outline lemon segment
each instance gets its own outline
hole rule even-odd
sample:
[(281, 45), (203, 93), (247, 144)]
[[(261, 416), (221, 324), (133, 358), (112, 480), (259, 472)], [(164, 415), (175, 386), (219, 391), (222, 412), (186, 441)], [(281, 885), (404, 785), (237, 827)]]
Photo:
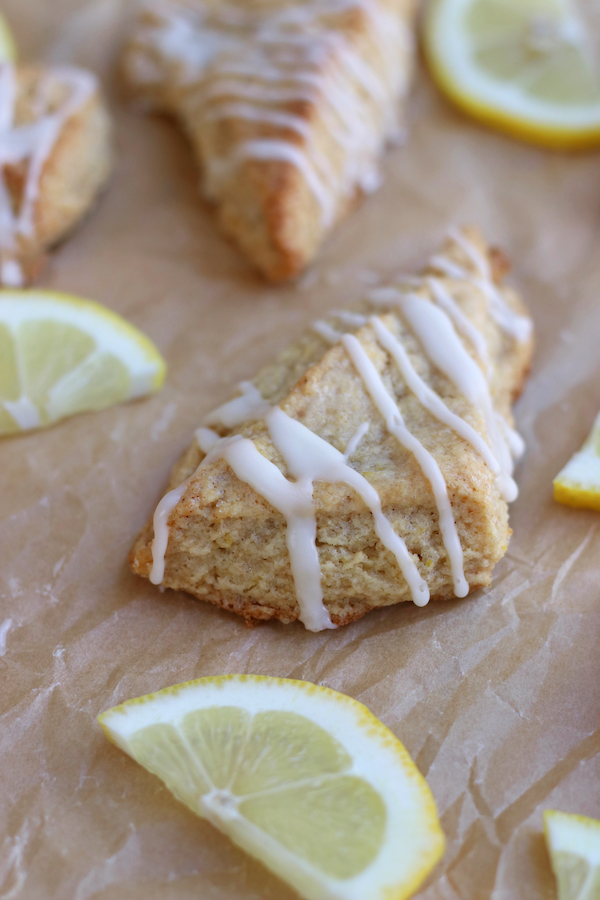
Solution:
[(576, 452), (554, 480), (553, 484), (555, 500), (568, 506), (593, 509), (600, 511), (600, 413), (595, 421), (591, 432), (580, 450)]
[(193, 681), (127, 702), (97, 717), (108, 738), (164, 782), (171, 791), (196, 814), (203, 816), (309, 900), (401, 900), (411, 897), (443, 854), (444, 840), (431, 792), (400, 741), (361, 704), (335, 691), (304, 682), (256, 676), (232, 675)]
[(46, 426), (78, 412), (96, 410), (158, 390), (163, 385), (166, 368), (164, 361), (150, 340), (119, 316), (99, 304), (67, 295), (46, 291), (0, 291), (0, 435)]
[(16, 61), (17, 55), (17, 46), (5, 16), (0, 11), (0, 63), (11, 63)]
[(558, 900), (597, 900), (600, 896), (600, 821), (587, 817), (547, 809), (544, 813), (544, 831), (553, 871), (557, 880)]
[(486, 124), (499, 128), (516, 137), (554, 148), (575, 149), (600, 144), (600, 71), (585, 23), (569, 0), (430, 0), (424, 26), (424, 49), (432, 75), (444, 92), (463, 109)]

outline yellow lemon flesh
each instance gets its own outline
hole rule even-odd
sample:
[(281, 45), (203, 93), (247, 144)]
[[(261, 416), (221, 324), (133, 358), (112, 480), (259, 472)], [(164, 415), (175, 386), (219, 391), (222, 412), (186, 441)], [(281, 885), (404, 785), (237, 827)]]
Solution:
[(9, 434), (49, 425), (63, 418), (83, 411), (96, 410), (158, 390), (164, 382), (165, 364), (157, 349), (148, 338), (119, 316), (99, 304), (63, 294), (40, 290), (20, 291), (2, 290), (0, 294), (0, 434)]
[(424, 35), (425, 52), (433, 76), (444, 92), (463, 109), (485, 123), (544, 146), (566, 149), (583, 148), (600, 144), (600, 70), (587, 25), (577, 14), (570, 0), (431, 0), (425, 20)]
[(600, 896), (600, 821), (586, 817), (547, 809), (544, 813), (544, 830), (553, 871), (557, 880), (558, 900), (598, 900)]
[(582, 507), (600, 511), (600, 415), (599, 413), (590, 434), (580, 450), (573, 456), (557, 476), (553, 483), (554, 489), (554, 497), (558, 502), (574, 507)]
[(303, 682), (255, 676), (231, 675), (193, 681), (129, 701), (98, 716), (108, 738), (164, 782), (174, 795), (196, 814), (202, 816), (310, 900), (402, 900), (413, 894), (443, 854), (444, 840), (431, 792), (403, 746), (363, 705), (335, 691)]
[(4, 15), (0, 11), (0, 63), (11, 63), (15, 61), (17, 57), (17, 50), (16, 43)]

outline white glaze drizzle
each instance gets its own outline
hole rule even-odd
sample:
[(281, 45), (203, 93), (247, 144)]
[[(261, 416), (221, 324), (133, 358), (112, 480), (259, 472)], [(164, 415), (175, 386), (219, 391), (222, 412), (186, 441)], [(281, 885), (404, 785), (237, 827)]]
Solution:
[(211, 107), (205, 112), (206, 120), (215, 120), (228, 118), (247, 119), (247, 120), (280, 127), (294, 131), (304, 138), (308, 137), (310, 133), (310, 125), (302, 118), (280, 110), (262, 106), (255, 106), (248, 103), (236, 102), (231, 102)]
[(491, 376), (492, 370), (487, 343), (483, 334), (471, 321), (465, 314), (445, 286), (437, 278), (429, 277), (427, 282), (434, 300), (440, 306), (453, 322), (456, 327), (471, 343), (487, 374), (488, 380)]
[(468, 238), (457, 229), (451, 229), (448, 236), (461, 248), (475, 267), (477, 274), (473, 274), (463, 267), (441, 254), (433, 256), (429, 264), (451, 277), (469, 281), (479, 288), (486, 297), (490, 314), (502, 330), (522, 343), (530, 339), (533, 327), (531, 319), (514, 311), (503, 297), (502, 293), (494, 282), (490, 265), (488, 260)]
[(363, 422), (357, 429), (350, 439), (343, 454), (346, 461), (355, 453), (364, 436), (368, 433), (370, 426), (368, 422)]
[[(331, 314), (350, 326), (360, 327), (370, 322), (374, 329), (379, 342), (393, 358), (409, 388), (428, 411), (470, 444), (479, 454), (495, 476), (500, 476), (502, 483), (501, 494), (506, 498), (512, 495), (512, 481), (506, 494), (506, 476), (499, 461), (481, 435), (461, 417), (455, 414), (448, 408), (439, 395), (426, 384), (414, 369), (403, 346), (377, 317), (367, 317), (349, 312), (336, 311)], [(517, 459), (524, 453), (525, 445), (519, 434), (511, 428), (502, 415), (494, 410), (494, 414), (513, 457)], [(340, 342), (344, 335), (323, 320), (316, 320), (310, 327), (329, 343), (334, 345)], [(385, 294), (382, 299), (382, 305), (391, 306), (402, 309), (404, 295), (394, 288), (384, 288)], [(499, 458), (505, 460), (505, 454), (499, 452)], [(483, 410), (482, 404), (478, 404), (478, 409)]]
[(208, 454), (219, 440), (221, 440), (221, 436), (215, 430), (202, 426), (195, 430), (195, 439), (197, 444), (204, 454)]
[[(273, 444), (281, 454), (290, 473), (312, 498), (313, 481), (345, 484), (357, 492), (373, 515), (375, 532), (385, 547), (394, 555), (411, 591), (414, 602), (418, 605), (425, 605), (429, 598), (429, 591), (404, 543), (382, 511), (379, 495), (366, 479), (347, 464), (346, 457), (335, 448), (296, 420), (288, 416), (278, 407), (274, 407), (265, 419)], [(320, 596), (318, 603), (323, 609), (320, 566), (315, 547), (316, 567), (314, 556), (306, 557), (309, 532), (312, 537), (313, 547), (316, 536), (316, 514), (313, 507), (310, 526), (303, 520), (305, 515), (302, 508), (290, 518), (286, 516), (288, 531), (287, 541), (300, 607), (305, 609), (302, 620), (309, 630), (315, 630), (306, 622), (309, 616), (311, 621), (323, 614), (318, 609), (315, 586), (318, 578)], [(274, 500), (262, 494), (277, 508), (283, 511)], [(310, 567), (310, 574), (306, 573), (306, 561)], [(294, 564), (294, 554), (298, 558)]]
[(387, 429), (405, 449), (412, 453), (432, 489), (439, 515), (440, 530), (449, 561), (456, 596), (463, 597), (468, 593), (469, 587), (464, 575), (463, 566), (463, 553), (447, 491), (446, 482), (435, 459), (407, 428), (397, 405), (384, 383), (379, 373), (360, 342), (354, 335), (346, 334), (342, 339), (342, 343), (376, 407), (384, 419)]
[[(414, 603), (425, 606), (429, 598), (429, 591), (404, 543), (382, 511), (379, 495), (366, 479), (347, 464), (347, 459), (369, 428), (364, 422), (351, 438), (345, 455), (275, 405), (264, 418), (273, 444), (283, 458), (289, 472), (296, 480), (292, 482), (282, 474), (278, 467), (261, 454), (252, 441), (239, 435), (216, 440), (216, 432), (209, 433), (209, 452), (196, 471), (220, 458), (225, 460), (240, 480), (246, 483), (283, 515), (286, 521), (286, 541), (300, 612), (300, 619), (308, 630), (316, 631), (334, 627), (323, 601), (320, 564), (316, 547), (317, 524), (313, 496), (313, 482), (344, 483), (356, 491), (373, 515), (375, 531), (384, 546), (394, 555), (411, 591)], [(153, 584), (160, 584), (164, 577), (165, 556), (169, 535), (168, 518), (184, 495), (193, 474), (182, 485), (166, 494), (159, 504), (154, 516), (153, 562), (150, 579)], [(204, 442), (208, 429), (200, 429), (200, 441)]]
[[(491, 415), (490, 410), (492, 403), (490, 395), (489, 404), (486, 399), (480, 407), (485, 413), (486, 427), (493, 418), (498, 428), (492, 423), (492, 431), (489, 436), (496, 459), (504, 468), (501, 492), (505, 500), (516, 499), (516, 486), (511, 477), (513, 469), (512, 460), (508, 464), (505, 444), (508, 445), (509, 454), (515, 459), (519, 459), (525, 451), (525, 443), (517, 431), (510, 426), (502, 414), (496, 411)], [(485, 338), (464, 314), (449, 292), (434, 278), (422, 279), (418, 278), (410, 279), (416, 288), (425, 282), (432, 292), (434, 299), (457, 328), (471, 341), (486, 371), (488, 382), (492, 373)], [(369, 301), (380, 306), (401, 308), (404, 294), (396, 288), (384, 287), (372, 290), (368, 295)], [(433, 256), (430, 263), (441, 269), (446, 268), (451, 276), (463, 279), (465, 274), (461, 267), (443, 257)], [(463, 348), (465, 354), (461, 358), (464, 364), (466, 353)], [(485, 346), (485, 356), (481, 355)], [(488, 365), (484, 365), (487, 357)]]
[[(24, 276), (18, 259), (21, 242), (33, 239), (35, 232), (35, 216), (44, 168), (67, 121), (81, 109), (96, 90), (97, 82), (91, 73), (70, 67), (56, 67), (43, 74), (33, 102), (39, 106), (39, 115), (36, 122), (19, 126), (15, 124), (17, 93), (17, 75), (13, 65), (5, 63), (0, 65), (0, 255), (2, 259), (1, 282), (9, 286), (20, 287), (24, 282)], [(27, 163), (25, 182), (19, 210), (15, 213), (3, 172), (4, 166)], [(68, 87), (69, 95), (59, 108), (51, 113), (46, 112), (45, 91), (51, 80)]]
[(427, 357), (455, 386), (462, 394), (482, 412), (492, 452), (499, 464), (501, 472), (498, 478), (498, 486), (503, 497), (508, 503), (517, 498), (518, 490), (512, 477), (513, 465), (510, 451), (505, 438), (499, 428), (487, 381), (482, 371), (466, 350), (447, 315), (433, 303), (417, 295), (407, 294), (402, 297), (399, 304), (402, 314), (417, 337)]
[(436, 392), (431, 389), (415, 370), (404, 347), (381, 320), (373, 316), (370, 321), (380, 344), (390, 355), (396, 364), (404, 380), (411, 391), (417, 398), (422, 406), (428, 410), (432, 415), (469, 443), (482, 458), (490, 470), (496, 475), (500, 475), (500, 466), (486, 442), (479, 433), (462, 418), (451, 411)]
[[(274, 8), (260, 15), (226, 4), (187, 10), (175, 2), (152, 2), (145, 4), (159, 20), (139, 27), (137, 37), (138, 56), (134, 58), (134, 76), (142, 83), (161, 82), (161, 70), (145, 48), (157, 50), (182, 86), (199, 83), (199, 92), (189, 93), (185, 102), (189, 108), (211, 120), (235, 116), (294, 132), (301, 137), (301, 145), (282, 134), (246, 141), (234, 147), (227, 160), (212, 161), (206, 172), (205, 191), (213, 199), (218, 199), (224, 179), (247, 159), (282, 160), (298, 168), (320, 209), (324, 228), (334, 223), (340, 202), (358, 186), (368, 192), (379, 186), (377, 163), (383, 144), (397, 130), (396, 101), (407, 89), (408, 69), (407, 58), (412, 50), (411, 34), (399, 15), (385, 10), (377, 0), (310, 0), (302, 4)], [(384, 73), (376, 73), (357, 53), (346, 36), (327, 17), (354, 8), (362, 9), (367, 16), (384, 65)], [(328, 132), (343, 150), (342, 162), (333, 171), (313, 137), (313, 125), (303, 117), (268, 105), (300, 101), (316, 104)], [(242, 26), (241, 36), (230, 28)]]
[(508, 444), (511, 453), (514, 459), (520, 459), (525, 452), (526, 448), (525, 442), (519, 433), (509, 425), (502, 413), (496, 410), (496, 418)]
[(397, 305), (399, 297), (403, 294), (401, 292), (397, 287), (384, 286), (375, 288), (369, 291), (367, 295), (367, 300), (374, 305), (386, 307), (392, 307)]
[(343, 332), (337, 330), (324, 320), (314, 320), (311, 326), (312, 330), (328, 343), (335, 345), (343, 338)]
[[(403, 285), (419, 288), (424, 285), (428, 287), (432, 298), (444, 311), (450, 318), (458, 329), (472, 344), (490, 379), (492, 371), (487, 344), (485, 337), (465, 314), (447, 289), (438, 279), (431, 277), (424, 278), (420, 277), (399, 277), (398, 281)], [(401, 297), (406, 293), (402, 289), (394, 287), (375, 288), (367, 294), (370, 303), (388, 308), (397, 306)]]
[(331, 315), (337, 317), (343, 324), (351, 326), (360, 327), (366, 325), (369, 317), (349, 311), (341, 310), (336, 310), (331, 313)]
[(207, 414), (202, 421), (203, 426), (222, 426), (226, 428), (233, 428), (243, 423), (260, 420), (267, 414), (271, 407), (263, 398), (260, 392), (251, 381), (242, 381), (239, 386), (240, 396), (226, 403)]
[[(297, 598), (300, 609), (300, 619), (308, 630), (317, 631), (335, 627), (323, 602), (320, 562), (316, 545), (317, 527), (313, 495), (313, 482), (308, 476), (300, 477), (294, 482), (289, 481), (275, 464), (262, 455), (251, 440), (240, 437), (224, 447), (221, 454), (240, 480), (247, 484), (283, 515), (286, 521), (286, 541)], [(267, 424), (272, 413), (268, 413)]]
[(170, 529), (168, 523), (171, 513), (184, 496), (190, 479), (186, 479), (182, 484), (167, 493), (158, 504), (153, 517), (153, 525), (154, 537), (151, 545), (152, 563), (149, 579), (154, 585), (161, 585), (164, 578), (165, 559), (170, 533)]

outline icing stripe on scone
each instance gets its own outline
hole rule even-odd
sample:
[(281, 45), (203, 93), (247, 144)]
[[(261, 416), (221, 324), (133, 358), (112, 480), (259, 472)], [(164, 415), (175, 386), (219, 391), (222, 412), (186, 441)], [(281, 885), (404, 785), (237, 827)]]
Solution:
[(427, 282), (435, 302), (440, 306), (453, 322), (455, 326), (470, 342), (474, 348), (486, 372), (489, 380), (491, 373), (491, 366), (486, 339), (461, 309), (448, 290), (437, 278), (428, 277)]
[(425, 298), (412, 294), (400, 297), (399, 306), (403, 316), (418, 339), (427, 357), (455, 386), (460, 393), (482, 412), (492, 451), (500, 467), (498, 483), (501, 494), (508, 503), (517, 498), (518, 490), (516, 484), (512, 478), (513, 462), (507, 442), (499, 428), (488, 384), (480, 368), (468, 353), (456, 333), (448, 316), (438, 307)]
[[(376, 316), (369, 318), (352, 312), (336, 311), (330, 314), (347, 325), (360, 327), (370, 321), (373, 326), (380, 343), (394, 359), (410, 389), (425, 408), (457, 434), (473, 446), (493, 473), (498, 477), (501, 494), (509, 503), (516, 498), (517, 487), (511, 476), (513, 469), (511, 457), (518, 458), (523, 454), (525, 447), (521, 437), (493, 407), (488, 384), (482, 387), (480, 374), (475, 376), (479, 399), (475, 405), (483, 414), (489, 432), (491, 423), (491, 449), (479, 433), (463, 419), (450, 411), (439, 395), (428, 386), (415, 371), (402, 345)], [(369, 296), (378, 303), (401, 310), (406, 296), (394, 288), (380, 288), (371, 292)], [(344, 335), (324, 320), (315, 320), (311, 326), (312, 330), (333, 346), (341, 341)], [(460, 352), (460, 365), (467, 366), (472, 375), (474, 363), (456, 335), (453, 344), (454, 351)], [(453, 323), (447, 315), (444, 327), (446, 331)], [(415, 295), (415, 299), (420, 302), (426, 299)], [(430, 361), (435, 364), (435, 357), (429, 356)], [(467, 397), (471, 402), (475, 402), (472, 397)]]
[(422, 405), (438, 420), (449, 427), (472, 446), (480, 455), (490, 470), (496, 475), (500, 475), (500, 466), (487, 444), (480, 434), (462, 418), (451, 411), (436, 392), (431, 389), (415, 370), (404, 348), (400, 342), (378, 317), (371, 317), (370, 322), (375, 331), (379, 342), (388, 352), (398, 367), (406, 384)]
[[(483, 414), (492, 452), (499, 468), (498, 485), (502, 496), (508, 502), (512, 502), (518, 496), (518, 488), (511, 475), (514, 468), (512, 458), (518, 459), (524, 453), (525, 445), (522, 438), (506, 421), (500, 412), (494, 409), (489, 386), (480, 369), (470, 356), (453, 328), (452, 316), (446, 314), (443, 306), (433, 313), (429, 309), (435, 305), (422, 296), (405, 294), (395, 288), (384, 287), (370, 291), (369, 300), (375, 304), (398, 309), (409, 319), (406, 312), (409, 308), (417, 310), (420, 320), (426, 319), (421, 326), (421, 335), (425, 338), (421, 342), (424, 351), (432, 363), (447, 375), (464, 396), (476, 405)], [(451, 377), (447, 371), (439, 365), (440, 355), (445, 340), (450, 340), (452, 352), (458, 355), (450, 362), (456, 377)], [(455, 379), (460, 376), (461, 371), (471, 373), (460, 378), (462, 389)], [(432, 279), (428, 278), (420, 280), (431, 288)], [(430, 306), (422, 308), (416, 305), (426, 301)], [(439, 299), (439, 294), (432, 292), (432, 299)], [(324, 338), (327, 332), (320, 328), (319, 332)], [(448, 359), (452, 355), (447, 351), (443, 359)], [(487, 369), (488, 379), (491, 372)], [(483, 335), (477, 331), (483, 341)]]
[(475, 285), (486, 296), (490, 314), (502, 330), (521, 343), (528, 341), (531, 337), (533, 326), (532, 320), (514, 311), (503, 297), (502, 293), (494, 282), (489, 262), (472, 242), (461, 232), (457, 229), (451, 229), (448, 236), (463, 250), (476, 269), (476, 275), (441, 254), (436, 255), (431, 258), (430, 265), (450, 277), (466, 280)]
[(362, 345), (354, 335), (347, 334), (342, 338), (342, 342), (376, 407), (384, 419), (388, 432), (394, 436), (403, 447), (413, 454), (424, 476), (429, 482), (433, 492), (438, 511), (440, 528), (443, 542), (447, 552), (456, 596), (463, 597), (467, 595), (469, 587), (464, 576), (462, 547), (458, 535), (445, 480), (435, 459), (407, 428), (397, 405), (387, 389), (380, 375)]
[(206, 415), (203, 420), (203, 426), (222, 426), (226, 428), (233, 428), (245, 422), (250, 422), (262, 419), (269, 411), (271, 407), (262, 397), (255, 385), (248, 381), (244, 381), (239, 384), (241, 395), (226, 403)]
[[(33, 100), (33, 108), (39, 107), (38, 121), (21, 125), (15, 123), (18, 89), (15, 66), (0, 63), (0, 239), (1, 283), (13, 287), (21, 287), (24, 282), (24, 275), (18, 259), (22, 243), (34, 237), (36, 226), (36, 212), (44, 168), (67, 121), (83, 107), (97, 88), (96, 78), (90, 73), (69, 67), (56, 67), (42, 73)], [(24, 185), (18, 211), (14, 210), (13, 201), (4, 174), (4, 167), (26, 165)], [(52, 84), (68, 87), (69, 95), (54, 112), (48, 112), (47, 106)]]
[[(206, 166), (205, 191), (211, 199), (219, 199), (226, 178), (247, 159), (286, 161), (299, 171), (320, 208), (324, 228), (333, 224), (343, 203), (359, 187), (368, 192), (379, 186), (377, 162), (385, 140), (394, 138), (398, 130), (397, 101), (408, 89), (407, 57), (412, 53), (412, 35), (401, 17), (385, 10), (378, 0), (309, 0), (303, 3), (266, 7), (262, 13), (225, 2), (214, 5), (200, 3), (192, 10), (174, 0), (148, 0), (144, 7), (151, 18), (137, 29), (133, 76), (139, 85), (160, 83), (163, 77), (155, 59), (156, 53), (167, 63), (175, 88), (185, 90), (184, 103), (202, 122), (236, 118), (265, 124), (281, 132), (236, 143), (226, 157)], [(354, 10), (363, 12), (369, 24), (369, 40), (379, 49), (380, 71), (363, 60), (340, 24), (342, 16)], [(334, 169), (326, 163), (327, 155), (318, 146), (315, 126), (319, 120), (343, 152)], [(310, 117), (280, 106), (292, 103), (312, 104)], [(289, 130), (300, 138), (290, 140)]]
[[(300, 619), (308, 630), (315, 631), (335, 627), (323, 602), (322, 575), (316, 544), (317, 523), (313, 497), (313, 482), (342, 483), (355, 490), (373, 515), (375, 532), (383, 544), (394, 556), (408, 584), (414, 603), (422, 607), (429, 601), (429, 591), (403, 541), (384, 514), (378, 493), (363, 476), (347, 464), (347, 460), (368, 428), (368, 424), (363, 423), (351, 438), (345, 455), (275, 405), (264, 417), (274, 447), (279, 451), (294, 482), (285, 477), (277, 466), (261, 454), (253, 442), (238, 435), (217, 440), (192, 477), (204, 467), (220, 458), (225, 460), (239, 479), (247, 484), (283, 515), (286, 521), (286, 540), (300, 613)], [(164, 496), (154, 515), (153, 565), (149, 580), (160, 585), (164, 576), (164, 558), (168, 542), (168, 517), (187, 490), (189, 480)]]

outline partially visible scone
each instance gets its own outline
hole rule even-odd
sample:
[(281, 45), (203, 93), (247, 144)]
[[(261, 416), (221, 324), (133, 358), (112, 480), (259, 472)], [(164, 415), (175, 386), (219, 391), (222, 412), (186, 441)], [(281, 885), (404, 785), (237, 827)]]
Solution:
[(532, 352), (532, 326), (519, 296), (493, 279), (506, 266), (475, 231), (456, 232), (420, 278), (375, 290), (358, 311), (340, 313), (316, 326), (242, 389), (242, 395), (206, 417), (195, 442), (173, 472), (171, 488), (131, 551), (133, 571), (253, 619), (301, 620), (313, 630), (345, 624), (373, 609), (411, 599), (422, 606), (429, 598), (460, 596), (490, 583), (493, 568), (506, 551), (510, 533), (507, 503), (516, 496), (511, 460), (523, 450), (512, 426), (511, 403), (523, 387)]
[(359, 192), (374, 190), (379, 182), (378, 163), (386, 142), (401, 132), (402, 107), (412, 69), (412, 0), (235, 0), (145, 0), (124, 56), (125, 77), (136, 95), (153, 108), (176, 116), (188, 134), (203, 172), (204, 194), (216, 203), (221, 229), (236, 241), (253, 265), (272, 281), (294, 278), (313, 259), (330, 228), (347, 212)]
[(46, 250), (63, 238), (89, 209), (109, 176), (112, 160), (110, 120), (95, 76), (90, 72), (72, 67), (14, 66), (5, 64), (0, 67), (0, 285), (22, 287), (34, 274)]

